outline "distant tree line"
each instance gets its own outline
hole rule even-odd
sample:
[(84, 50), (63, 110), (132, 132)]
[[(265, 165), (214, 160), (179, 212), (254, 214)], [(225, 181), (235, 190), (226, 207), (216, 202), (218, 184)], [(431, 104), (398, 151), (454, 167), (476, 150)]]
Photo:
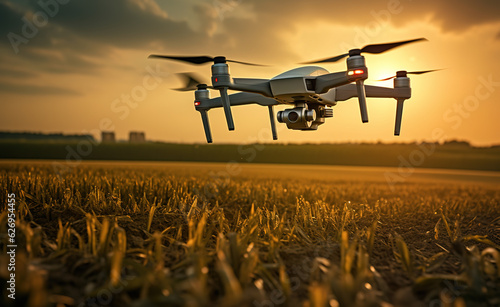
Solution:
[(0, 140), (51, 140), (60, 141), (77, 140), (75, 141), (84, 140), (95, 141), (94, 137), (89, 134), (74, 134), (52, 133), (25, 132), (5, 132), (0, 131)]

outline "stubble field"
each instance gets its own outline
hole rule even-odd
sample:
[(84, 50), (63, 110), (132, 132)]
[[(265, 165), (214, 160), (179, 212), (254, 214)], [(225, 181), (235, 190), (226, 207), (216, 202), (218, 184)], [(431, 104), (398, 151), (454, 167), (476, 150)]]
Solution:
[[(0, 277), (5, 285), (8, 279), (7, 262), (8, 193), (14, 193), (16, 206), (16, 305), (43, 306), (392, 306), (499, 306), (500, 299), (500, 175), (494, 172), (416, 171), (397, 184), (389, 184), (385, 176), (396, 169), (284, 165), (256, 165), (189, 163), (130, 163), (100, 162), (84, 163), (58, 174), (51, 162), (22, 161), (4, 161), (0, 163), (1, 200), (0, 233), (2, 247)], [(10, 306), (12, 302), (4, 286), (1, 306)]]

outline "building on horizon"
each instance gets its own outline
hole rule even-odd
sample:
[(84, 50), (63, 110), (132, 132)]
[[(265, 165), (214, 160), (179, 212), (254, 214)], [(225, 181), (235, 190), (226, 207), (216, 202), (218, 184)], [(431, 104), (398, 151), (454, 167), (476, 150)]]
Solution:
[(115, 132), (107, 131), (102, 131), (101, 136), (101, 142), (104, 143), (112, 143), (116, 142)]
[(146, 141), (145, 137), (145, 133), (143, 132), (131, 131), (129, 134), (129, 142), (132, 143), (143, 143)]

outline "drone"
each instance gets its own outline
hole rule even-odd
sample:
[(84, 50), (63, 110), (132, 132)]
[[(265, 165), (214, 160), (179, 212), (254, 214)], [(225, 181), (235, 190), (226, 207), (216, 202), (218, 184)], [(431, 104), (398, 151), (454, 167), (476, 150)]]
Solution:
[[(215, 108), (223, 108), (228, 128), (231, 132), (235, 128), (231, 110), (232, 106), (255, 104), (268, 107), (273, 141), (278, 139), (273, 107), (282, 104), (294, 106), (277, 112), (276, 116), (278, 123), (285, 123), (288, 129), (299, 130), (317, 130), (319, 126), (325, 123), (325, 119), (333, 117), (333, 108), (338, 102), (358, 97), (362, 123), (368, 123), (368, 115), (365, 97), (382, 98), (393, 98), (397, 100), (394, 136), (400, 136), (403, 107), (405, 100), (411, 98), (411, 91), (409, 74), (424, 74), (435, 70), (418, 71), (408, 72), (403, 70), (397, 71), (396, 75), (379, 81), (394, 79), (394, 88), (365, 85), (364, 81), (368, 78), (368, 71), (363, 53), (379, 54), (403, 45), (426, 40), (424, 37), (400, 42), (367, 45), (360, 49), (352, 49), (348, 52), (334, 57), (301, 63), (305, 65), (324, 63), (333, 63), (346, 58), (347, 70), (331, 73), (324, 68), (317, 66), (304, 66), (289, 70), (270, 79), (242, 78), (231, 78), (228, 63), (256, 66), (265, 66), (257, 64), (227, 59), (223, 56), (174, 56), (151, 54), (149, 58), (174, 60), (197, 65), (212, 63), (211, 70), (211, 77), (212, 85), (203, 84), (189, 73), (182, 74), (186, 80), (186, 86), (177, 90), (183, 91), (195, 90), (195, 97), (194, 104), (196, 111), (200, 112), (207, 142), (212, 144), (212, 138), (208, 115), (208, 111)], [(218, 90), (221, 97), (211, 98), (209, 89)], [(228, 90), (239, 91), (239, 93), (228, 94)]]

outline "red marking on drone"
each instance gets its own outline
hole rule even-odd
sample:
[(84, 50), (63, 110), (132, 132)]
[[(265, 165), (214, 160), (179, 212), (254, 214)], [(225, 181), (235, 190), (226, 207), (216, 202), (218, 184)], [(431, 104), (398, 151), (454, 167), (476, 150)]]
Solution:
[(364, 74), (364, 70), (358, 69), (356, 70), (350, 71), (349, 70), (348, 75), (359, 75)]

